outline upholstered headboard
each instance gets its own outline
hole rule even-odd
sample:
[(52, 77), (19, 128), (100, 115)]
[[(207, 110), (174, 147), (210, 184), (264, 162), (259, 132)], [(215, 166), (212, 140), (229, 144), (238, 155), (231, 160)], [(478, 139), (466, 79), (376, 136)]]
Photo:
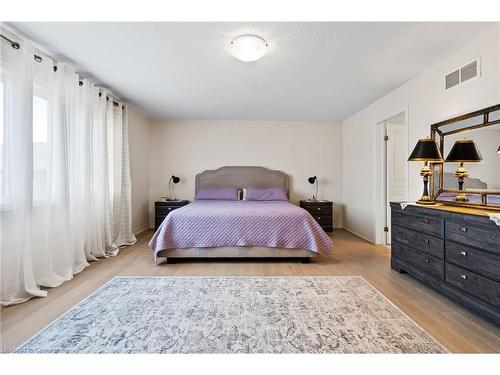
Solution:
[(265, 188), (283, 188), (289, 197), (289, 179), (288, 175), (280, 171), (267, 169), (267, 168), (255, 166), (226, 166), (213, 170), (208, 170), (196, 175), (195, 182), (195, 192), (205, 188), (213, 188), (234, 187), (239, 189), (244, 187)]

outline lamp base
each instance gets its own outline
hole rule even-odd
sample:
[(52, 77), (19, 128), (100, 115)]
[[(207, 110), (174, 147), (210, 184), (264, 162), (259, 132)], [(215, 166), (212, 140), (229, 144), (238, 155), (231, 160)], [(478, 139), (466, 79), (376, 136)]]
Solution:
[(434, 201), (426, 200), (420, 200), (416, 202), (417, 204), (422, 205), (434, 205), (438, 204)]
[(424, 166), (421, 170), (420, 174), (423, 178), (424, 189), (423, 190), (423, 194), (419, 201), (415, 202), (418, 204), (423, 205), (436, 205), (436, 202), (431, 199), (428, 192), (428, 184), (429, 178), (432, 174), (432, 170), (428, 165), (428, 161), (424, 161)]
[(436, 205), (437, 203), (433, 200), (428, 195), (424, 195), (415, 203), (422, 205)]

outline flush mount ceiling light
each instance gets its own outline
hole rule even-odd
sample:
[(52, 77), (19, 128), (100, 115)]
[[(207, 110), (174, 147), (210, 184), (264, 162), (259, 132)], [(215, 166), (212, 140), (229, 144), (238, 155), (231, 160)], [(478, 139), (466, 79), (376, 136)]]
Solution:
[(261, 58), (266, 52), (268, 44), (264, 39), (256, 35), (241, 35), (234, 39), (231, 43), (231, 51), (234, 56), (238, 59), (245, 62), (250, 62), (255, 61)]

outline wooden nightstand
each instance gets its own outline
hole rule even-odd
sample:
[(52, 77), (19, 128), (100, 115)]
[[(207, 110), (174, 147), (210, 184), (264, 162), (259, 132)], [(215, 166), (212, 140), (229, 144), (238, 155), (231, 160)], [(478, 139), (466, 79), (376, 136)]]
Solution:
[(333, 202), (329, 201), (316, 201), (300, 200), (300, 206), (309, 212), (325, 231), (326, 232), (333, 232)]
[(174, 210), (179, 208), (188, 204), (190, 202), (187, 200), (179, 200), (177, 201), (159, 201), (155, 202), (155, 231), (159, 227), (168, 214)]

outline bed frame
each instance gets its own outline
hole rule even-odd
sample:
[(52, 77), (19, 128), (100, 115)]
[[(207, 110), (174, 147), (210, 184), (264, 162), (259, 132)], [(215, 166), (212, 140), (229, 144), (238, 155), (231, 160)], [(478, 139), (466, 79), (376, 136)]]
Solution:
[[(195, 193), (202, 189), (213, 188), (234, 187), (240, 189), (244, 187), (267, 188), (280, 188), (284, 189), (289, 197), (290, 184), (288, 175), (280, 171), (257, 166), (227, 166), (212, 170), (208, 170), (196, 175), (195, 182)], [(279, 258), (296, 259), (305, 262), (318, 255), (315, 252), (305, 249), (268, 248), (266, 247), (218, 247), (216, 248), (205, 248), (171, 249), (161, 251), (157, 253), (158, 261), (164, 263), (166, 259), (174, 261), (182, 259), (213, 258), (236, 258), (240, 259), (257, 258)]]

